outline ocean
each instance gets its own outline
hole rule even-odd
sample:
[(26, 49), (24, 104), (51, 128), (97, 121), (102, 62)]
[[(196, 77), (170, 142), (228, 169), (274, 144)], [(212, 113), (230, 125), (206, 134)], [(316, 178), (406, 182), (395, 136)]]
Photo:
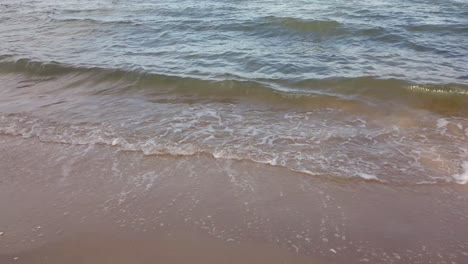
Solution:
[(217, 158), (242, 159), (279, 166), (319, 177), (358, 178), (399, 185), (409, 184), (466, 183), (468, 162), (468, 4), (463, 1), (345, 1), (78, 1), (2, 1), (0, 19), (0, 78), (2, 82), (0, 109), (0, 132), (48, 141), (75, 144), (107, 144), (148, 154), (192, 155), (204, 152)]

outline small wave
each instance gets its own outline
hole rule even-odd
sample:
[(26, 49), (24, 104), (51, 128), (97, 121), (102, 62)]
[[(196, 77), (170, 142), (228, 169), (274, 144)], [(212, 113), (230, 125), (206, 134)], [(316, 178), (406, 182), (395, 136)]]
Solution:
[(2, 55), (0, 58), (0, 72), (9, 73), (19, 73), (39, 75), (59, 75), (71, 73), (75, 72), (82, 73), (93, 70), (93, 68), (88, 69), (81, 67), (75, 67), (62, 64), (55, 62), (44, 63), (22, 58), (15, 60), (13, 55)]
[(380, 181), (377, 176), (365, 173), (360, 172), (362, 173), (357, 173), (358, 176), (366, 180), (371, 180)]
[(135, 21), (127, 20), (107, 20), (88, 18), (52, 18), (52, 20), (56, 22), (71, 23), (83, 23), (87, 24), (106, 25), (128, 25), (137, 26), (142, 25), (142, 24)]
[(468, 86), (461, 84), (417, 84), (397, 79), (382, 79), (370, 76), (343, 78), (311, 79), (294, 82), (283, 80), (247, 80), (232, 75), (232, 79), (214, 78), (203, 79), (192, 77), (166, 75), (143, 71), (67, 65), (55, 62), (46, 63), (34, 61), (27, 59), (15, 59), (11, 56), (0, 56), (0, 72), (30, 74), (43, 76), (72, 75), (82, 74), (84, 78), (95, 82), (120, 81), (128, 83), (127, 87), (163, 92), (169, 94), (179, 94), (197, 96), (201, 99), (206, 98), (229, 100), (242, 99), (253, 99), (271, 104), (284, 103), (322, 107), (328, 104), (337, 105), (341, 103), (362, 104), (361, 100), (375, 100), (392, 101), (407, 104), (411, 104), (431, 110), (439, 108), (447, 109), (455, 113), (463, 113), (467, 111), (466, 105), (468, 101)]
[(64, 13), (68, 13), (72, 14), (77, 13), (88, 13), (86, 14), (93, 13), (101, 13), (99, 14), (106, 13), (110, 13), (115, 12), (115, 9), (111, 8), (85, 8), (83, 9), (63, 9), (62, 12)]
[(366, 95), (376, 97), (380, 97), (384, 99), (388, 99), (392, 97), (403, 99), (407, 96), (415, 95), (419, 97), (424, 96), (434, 99), (444, 99), (441, 96), (451, 97), (452, 99), (461, 98), (458, 96), (468, 96), (468, 86), (461, 84), (416, 84), (404, 80), (394, 79), (381, 79), (376, 77), (364, 76), (365, 77), (347, 78), (339, 78), (312, 80), (306, 80), (295, 83), (297, 86), (305, 88), (310, 87), (315, 87), (324, 91), (334, 91), (340, 94), (357, 95)]
[(467, 96), (468, 94), (468, 89), (466, 89), (466, 87), (459, 85), (454, 84), (452, 85), (411, 85), (406, 88), (410, 90), (419, 93), (430, 93), (446, 95), (463, 95)]
[(81, 125), (81, 126), (52, 122), (31, 117), (25, 114), (9, 114), (0, 116), (0, 135), (18, 136), (26, 139), (31, 138), (37, 138), (43, 142), (77, 145), (104, 145), (117, 147), (126, 151), (136, 151), (148, 155), (192, 156), (199, 155), (207, 155), (216, 159), (221, 159), (243, 161), (247, 161), (272, 166), (285, 168), (291, 171), (316, 177), (324, 177), (330, 180), (345, 181), (368, 181), (382, 184), (395, 185), (401, 185), (396, 182), (389, 182), (378, 178), (377, 176), (361, 172), (355, 173), (349, 172), (349, 175), (335, 175), (331, 173), (313, 172), (307, 169), (290, 167), (285, 164), (281, 164), (277, 162), (277, 158), (263, 158), (252, 156), (248, 153), (241, 154), (239, 153), (235, 154), (227, 150), (212, 150), (203, 148), (190, 144), (181, 144), (159, 138), (153, 138), (146, 140), (138, 140), (126, 138), (118, 134), (115, 129), (108, 125), (102, 126), (95, 124)]
[(424, 24), (422, 25), (411, 25), (405, 26), (408, 31), (413, 32), (429, 32), (427, 33), (439, 32), (454, 33), (459, 34), (468, 33), (468, 26), (461, 24), (455, 25), (441, 24), (443, 25), (437, 24)]
[[(287, 126), (280, 125), (268, 126), (259, 134), (257, 139), (251, 138), (251, 144), (238, 139), (254, 136), (242, 130), (243, 122), (225, 127), (220, 125), (219, 131), (228, 129), (232, 130), (228, 141), (218, 141), (208, 142), (206, 137), (197, 137), (195, 133), (214, 135), (213, 127), (208, 127), (205, 134), (200, 127), (196, 132), (185, 131), (181, 126), (172, 127), (162, 121), (161, 126), (168, 126), (171, 136), (166, 136), (163, 130), (148, 134), (135, 134), (132, 129), (125, 129), (119, 126), (114, 126), (109, 123), (91, 123), (87, 122), (73, 123), (59, 122), (36, 117), (30, 114), (22, 113), (20, 114), (0, 114), (0, 134), (30, 138), (37, 138), (44, 142), (59, 143), (77, 145), (87, 145), (98, 144), (116, 147), (123, 150), (141, 152), (145, 155), (162, 155), (181, 156), (208, 155), (218, 159), (226, 159), (252, 162), (285, 168), (289, 170), (317, 177), (340, 181), (354, 181), (358, 180), (398, 186), (457, 183), (466, 184), (468, 180), (468, 162), (463, 163), (464, 172), (452, 176), (432, 178), (422, 181), (420, 176), (425, 175), (431, 170), (426, 170), (422, 167), (416, 168), (412, 165), (408, 164), (412, 168), (404, 167), (406, 163), (398, 163), (398, 158), (392, 157), (387, 160), (386, 164), (392, 163), (392, 159), (400, 165), (399, 169), (393, 173), (406, 175), (401, 178), (394, 178), (386, 174), (380, 175), (382, 168), (377, 164), (369, 164), (360, 157), (356, 159), (343, 160), (343, 156), (347, 156), (346, 151), (340, 150), (332, 151), (328, 154), (320, 153), (320, 149), (311, 150), (322, 143), (307, 143), (307, 150), (300, 147), (296, 151), (294, 145), (287, 146), (288, 142), (265, 142), (269, 139), (290, 137), (284, 133), (290, 130)], [(176, 138), (186, 138), (187, 134), (195, 140), (190, 141), (180, 140)], [(425, 171), (419, 176), (414, 175), (417, 170)], [(183, 129), (177, 133), (175, 127)], [(238, 143), (225, 143), (233, 140)], [(309, 150), (313, 151), (307, 154), (303, 152)], [(274, 134), (264, 134), (268, 131)], [(392, 150), (388, 148), (391, 157)], [(200, 119), (200, 112), (196, 114)], [(186, 126), (192, 127), (193, 123)], [(255, 116), (250, 118), (257, 120)]]
[(191, 77), (187, 77), (166, 75), (142, 71), (136, 71), (107, 68), (74, 66), (61, 64), (55, 62), (45, 63), (22, 59), (14, 60), (10, 57), (0, 60), (0, 72), (8, 73), (12, 72), (45, 76), (73, 74), (82, 74), (84, 78), (92, 80), (96, 82), (117, 81), (123, 81), (129, 83), (135, 88), (151, 90), (157, 90), (169, 94), (184, 94), (192, 96), (198, 96), (201, 98), (215, 98), (230, 99), (243, 98), (254, 99), (270, 103), (301, 101), (317, 102), (318, 103), (325, 98), (332, 100), (345, 100), (335, 96), (325, 95), (311, 89), (306, 90), (302, 89), (297, 89), (266, 80), (256, 81), (237, 79), (200, 79)]
[(265, 19), (281, 25), (287, 28), (295, 30), (302, 31), (320, 33), (330, 33), (338, 30), (341, 24), (339, 22), (332, 20), (316, 20), (304, 19), (288, 17), (281, 17), (269, 16)]

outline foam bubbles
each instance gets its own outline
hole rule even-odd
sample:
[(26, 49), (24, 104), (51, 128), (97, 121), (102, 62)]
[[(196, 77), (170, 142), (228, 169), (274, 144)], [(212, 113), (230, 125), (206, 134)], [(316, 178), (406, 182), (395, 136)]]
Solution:
[(456, 182), (460, 184), (464, 184), (468, 183), (468, 161), (466, 161), (462, 164), (463, 172), (459, 174), (457, 174), (452, 176), (455, 180)]
[[(444, 117), (427, 115), (418, 115), (412, 112), (410, 118), (419, 121), (410, 126), (403, 126), (399, 120), (410, 113), (400, 112), (389, 115), (376, 112), (372, 118), (368, 114), (344, 113), (327, 108), (308, 112), (276, 110), (255, 111), (242, 105), (198, 104), (173, 104), (155, 105), (142, 102), (141, 105), (125, 105), (126, 112), (106, 114), (106, 122), (90, 122), (68, 123), (70, 119), (49, 120), (28, 114), (9, 114), (0, 116), (0, 133), (25, 137), (38, 137), (41, 141), (75, 144), (102, 144), (114, 146), (123, 150), (140, 151), (146, 155), (191, 155), (206, 154), (218, 159), (242, 160), (282, 167), (293, 171), (326, 178), (343, 178), (358, 177), (364, 180), (403, 184), (434, 183), (452, 181), (465, 182), (465, 176), (457, 174), (456, 166), (465, 160), (466, 154), (460, 148), (466, 141), (464, 134), (459, 132), (468, 127), (468, 121), (461, 118)], [(64, 117), (69, 115), (62, 110)]]
[(437, 120), (437, 128), (441, 129), (446, 127), (449, 123), (450, 122), (446, 120), (448, 119), (442, 118), (441, 118)]
[(377, 176), (365, 173), (357, 173), (356, 175), (366, 180), (372, 180), (379, 181), (379, 180)]

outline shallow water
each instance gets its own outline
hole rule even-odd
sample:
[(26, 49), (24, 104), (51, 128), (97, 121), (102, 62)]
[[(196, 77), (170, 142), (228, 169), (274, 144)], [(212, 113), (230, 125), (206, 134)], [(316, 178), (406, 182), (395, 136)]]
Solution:
[(358, 2), (302, 1), (78, 1), (3, 1), (0, 5), (0, 82), (0, 133), (38, 138), (45, 141), (79, 144), (106, 144), (151, 155), (192, 155), (204, 153), (223, 159), (241, 159), (278, 166), (319, 177), (347, 180), (361, 179), (396, 185), (467, 183), (468, 179), (468, 50), (465, 43), (468, 38), (468, 4), (461, 1), (417, 1), (405, 2), (383, 1)]

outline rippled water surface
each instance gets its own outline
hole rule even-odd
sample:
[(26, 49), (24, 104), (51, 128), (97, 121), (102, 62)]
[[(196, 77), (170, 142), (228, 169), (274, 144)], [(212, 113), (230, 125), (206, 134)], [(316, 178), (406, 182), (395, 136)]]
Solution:
[(0, 133), (38, 137), (45, 141), (79, 144), (103, 143), (150, 154), (192, 155), (202, 153), (218, 158), (245, 159), (283, 167), (313, 175), (339, 179), (366, 179), (392, 184), (467, 183), (468, 177), (468, 3), (461, 1), (414, 0), (410, 1), (214, 1), (210, 0), (192, 1), (72, 1), (7, 1), (0, 2), (0, 115)]
[(323, 78), (373, 76), (384, 78), (395, 78), (421, 82), (466, 83), (468, 58), (466, 43), (468, 36), (468, 4), (464, 1), (437, 1), (433, 0), (391, 1), (304, 1), (155, 1), (148, 0), (132, 1), (66, 1), (2, 1), (1, 32), (3, 43), (0, 50), (1, 54), (19, 55), (33, 59), (66, 63), (142, 70), (160, 73), (211, 78), (226, 78), (292, 80)]

